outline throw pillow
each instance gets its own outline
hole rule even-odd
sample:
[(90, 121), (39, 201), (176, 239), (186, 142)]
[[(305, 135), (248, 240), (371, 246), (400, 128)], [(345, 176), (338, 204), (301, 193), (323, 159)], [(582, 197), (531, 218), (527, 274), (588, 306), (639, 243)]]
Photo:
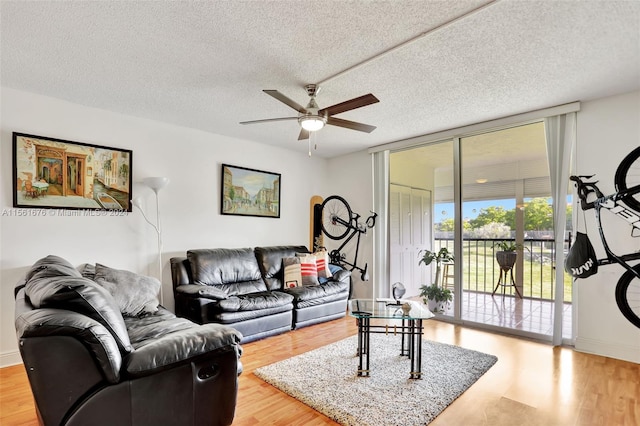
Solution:
[(312, 254), (316, 257), (316, 262), (318, 278), (322, 278), (327, 279), (332, 277), (332, 274), (329, 268), (329, 256), (327, 250), (321, 250)]
[(144, 276), (129, 271), (113, 269), (100, 264), (96, 264), (95, 269), (95, 281), (101, 285), (111, 293), (118, 305), (123, 315), (132, 316), (137, 316), (156, 312), (159, 301), (157, 297), (160, 289), (161, 284), (156, 278)]
[(290, 288), (302, 286), (301, 263), (300, 258), (296, 257), (288, 257), (282, 259), (283, 268), (284, 272), (284, 288)]
[(316, 258), (314, 255), (310, 254), (295, 254), (300, 260), (300, 264), (302, 280), (302, 285), (305, 286), (319, 285)]

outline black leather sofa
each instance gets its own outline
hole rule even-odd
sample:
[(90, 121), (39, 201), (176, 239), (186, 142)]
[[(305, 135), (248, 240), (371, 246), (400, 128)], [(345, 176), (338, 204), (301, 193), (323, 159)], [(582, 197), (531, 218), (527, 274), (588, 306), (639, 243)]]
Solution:
[(298, 253), (310, 253), (305, 246), (271, 246), (265, 247), (230, 249), (224, 248), (189, 250), (186, 257), (175, 257), (170, 259), (174, 291), (176, 314), (200, 323), (220, 323), (232, 326), (242, 333), (244, 343), (298, 328), (345, 316), (350, 289), (350, 272), (335, 265), (330, 265), (333, 276), (317, 285), (285, 288), (282, 261), (285, 257), (293, 257)]
[(160, 306), (156, 312), (139, 317), (123, 317), (110, 293), (94, 281), (84, 277), (65, 260), (55, 256), (49, 256), (36, 262), (16, 288), (15, 322), (20, 351), (34, 397), (39, 423), (46, 425), (207, 425), (229, 425), (233, 422), (237, 393), (241, 334), (232, 328), (217, 324), (199, 325), (173, 314)]

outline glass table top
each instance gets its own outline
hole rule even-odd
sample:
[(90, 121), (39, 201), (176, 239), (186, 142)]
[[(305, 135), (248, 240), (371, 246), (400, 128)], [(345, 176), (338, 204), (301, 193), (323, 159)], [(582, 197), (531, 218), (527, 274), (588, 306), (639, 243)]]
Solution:
[(350, 299), (348, 305), (349, 315), (356, 318), (365, 318), (406, 319), (428, 319), (435, 316), (423, 303), (417, 301), (405, 300), (380, 299), (376, 300), (370, 299)]

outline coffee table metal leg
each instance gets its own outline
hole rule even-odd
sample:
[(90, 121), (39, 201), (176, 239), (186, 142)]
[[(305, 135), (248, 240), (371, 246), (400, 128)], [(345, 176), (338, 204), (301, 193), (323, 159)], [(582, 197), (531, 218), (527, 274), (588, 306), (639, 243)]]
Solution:
[(407, 334), (409, 330), (406, 318), (402, 318), (401, 331), (401, 347), (400, 356), (410, 356), (410, 338)]
[(422, 319), (416, 319), (411, 321), (410, 320), (411, 328), (411, 348), (412, 350), (410, 379), (421, 379), (422, 373), (421, 369), (422, 361)]
[(360, 318), (358, 321), (358, 347), (359, 363), (357, 375), (367, 377), (369, 376), (369, 347), (370, 329), (369, 318)]

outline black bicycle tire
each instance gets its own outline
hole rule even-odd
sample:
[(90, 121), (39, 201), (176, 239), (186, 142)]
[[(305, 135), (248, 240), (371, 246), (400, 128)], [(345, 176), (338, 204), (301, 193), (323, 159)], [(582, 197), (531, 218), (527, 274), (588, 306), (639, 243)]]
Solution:
[[(327, 237), (334, 240), (339, 240), (345, 237), (349, 233), (350, 228), (341, 224), (332, 223), (331, 216), (333, 214), (339, 213), (339, 217), (344, 221), (350, 224), (352, 216), (352, 211), (345, 199), (337, 195), (332, 195), (324, 200), (322, 204), (322, 230)], [(343, 218), (345, 210), (348, 216)]]
[[(630, 303), (628, 290), (630, 286), (634, 281), (634, 279), (637, 280), (638, 290), (640, 290), (640, 279), (631, 271), (627, 270), (622, 276), (616, 285), (615, 294), (617, 305), (624, 317), (637, 327), (640, 328), (640, 294)], [(633, 268), (635, 271), (640, 273), (640, 264), (636, 264)]]
[[(632, 169), (632, 165), (638, 160), (638, 164), (634, 167), (640, 169), (640, 146), (629, 153), (621, 162), (616, 171), (614, 181), (616, 190), (619, 192), (640, 184), (640, 176), (638, 176), (638, 181), (629, 185), (629, 173)], [(636, 193), (622, 198), (622, 201), (630, 208), (636, 211), (640, 212), (640, 193)]]

